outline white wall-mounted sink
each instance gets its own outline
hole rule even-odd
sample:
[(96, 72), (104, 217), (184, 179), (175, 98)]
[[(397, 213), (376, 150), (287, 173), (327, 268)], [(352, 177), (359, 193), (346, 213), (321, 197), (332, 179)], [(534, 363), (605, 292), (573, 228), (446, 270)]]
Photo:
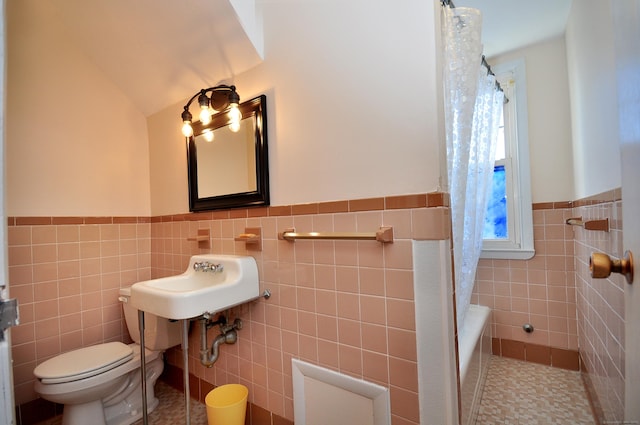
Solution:
[(259, 297), (259, 281), (256, 261), (253, 257), (247, 256), (221, 255), (196, 255), (191, 257), (187, 270), (179, 275), (139, 282), (132, 285), (130, 305), (135, 308), (162, 317), (173, 319), (186, 319), (200, 316), (206, 312), (217, 312), (246, 302)]

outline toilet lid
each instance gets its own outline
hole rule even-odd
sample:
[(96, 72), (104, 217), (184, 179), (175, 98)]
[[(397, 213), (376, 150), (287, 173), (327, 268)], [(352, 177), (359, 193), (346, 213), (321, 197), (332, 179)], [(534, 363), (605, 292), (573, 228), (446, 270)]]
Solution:
[(39, 365), (34, 370), (34, 375), (41, 380), (42, 383), (49, 384), (68, 382), (87, 378), (107, 371), (129, 361), (133, 356), (133, 350), (129, 346), (119, 342), (111, 342), (87, 347), (64, 353), (46, 361)]

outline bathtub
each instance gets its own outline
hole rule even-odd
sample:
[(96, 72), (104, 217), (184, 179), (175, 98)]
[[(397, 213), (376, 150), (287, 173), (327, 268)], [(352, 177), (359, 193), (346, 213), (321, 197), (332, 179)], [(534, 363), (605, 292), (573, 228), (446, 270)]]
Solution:
[(461, 407), (462, 425), (471, 425), (475, 423), (477, 414), (491, 355), (491, 336), (490, 315), (491, 311), (488, 307), (476, 305), (470, 305), (464, 321), (464, 328), (459, 332), (458, 340)]

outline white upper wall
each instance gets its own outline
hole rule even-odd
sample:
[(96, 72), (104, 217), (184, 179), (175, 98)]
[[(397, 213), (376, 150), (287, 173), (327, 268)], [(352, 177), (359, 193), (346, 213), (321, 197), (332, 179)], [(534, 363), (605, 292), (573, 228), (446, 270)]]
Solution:
[[(280, 205), (425, 192), (444, 188), (441, 116), (441, 99), (437, 49), (439, 2), (407, 1), (400, 7), (381, 0), (372, 3), (359, 0), (346, 2), (259, 2), (263, 21), (265, 60), (261, 65), (233, 79), (244, 101), (263, 92), (268, 96), (270, 167), (272, 205)], [(24, 0), (7, 4), (8, 50), (7, 68), (6, 147), (7, 214), (22, 216), (79, 215), (154, 215), (187, 212), (186, 147), (179, 131), (182, 101), (146, 119), (129, 100), (74, 44), (47, 1)], [(563, 124), (569, 120), (563, 105), (564, 80), (560, 57), (562, 48), (557, 40), (525, 49), (529, 87), (533, 202), (543, 202), (577, 199), (620, 187), (615, 105), (611, 89), (614, 78), (609, 5), (595, 0), (575, 1), (567, 31), (568, 83), (571, 89), (572, 133)], [(573, 150), (565, 143), (573, 135)], [(202, 87), (194, 80), (193, 93)]]
[[(436, 22), (440, 8), (438, 1), (409, 0), (401, 4), (380, 0), (372, 1), (356, 1), (288, 2), (264, 2), (262, 6), (265, 52), (263, 63), (233, 79), (243, 100), (265, 93), (268, 100), (268, 129), (271, 205), (282, 205), (427, 192), (439, 189), (443, 155), (440, 146), (443, 139), (439, 116), (442, 103), (436, 44)], [(180, 117), (184, 101), (148, 118), (151, 159), (151, 194), (153, 215), (175, 214), (188, 211), (185, 144), (180, 134)], [(203, 88), (194, 83), (193, 92)]]
[(6, 213), (10, 216), (88, 216), (93, 215), (146, 216), (150, 214), (148, 141), (145, 118), (126, 96), (78, 49), (57, 20), (51, 3), (38, 0), (7, 1), (7, 45), (6, 166)]
[(564, 41), (557, 39), (527, 47), (491, 59), (490, 63), (500, 63), (519, 57), (525, 58), (528, 85), (530, 146), (533, 202), (548, 202), (581, 199), (621, 187), (617, 108), (615, 88), (616, 76), (614, 63), (613, 32), (611, 13), (611, 0), (582, 0), (573, 2)]
[[(436, 13), (440, 10), (439, 1), (408, 0), (401, 7), (389, 1), (260, 2), (264, 34), (264, 64), (233, 78), (244, 101), (262, 93), (267, 94), (272, 205), (360, 198), (427, 192), (440, 188), (442, 134), (440, 112), (442, 102), (436, 48)], [(56, 10), (47, 2), (28, 0), (8, 3), (7, 200), (7, 214), (14, 216), (156, 215), (188, 212), (186, 149), (179, 130), (183, 101), (146, 119), (133, 104), (74, 43), (71, 33), (56, 17)], [(202, 81), (193, 81), (193, 93), (202, 88)], [(35, 121), (33, 110), (40, 112)]]
[(529, 140), (532, 199), (533, 203), (570, 201), (574, 199), (572, 142), (571, 129), (571, 117), (565, 43), (563, 36), (532, 45), (489, 59), (489, 63), (493, 66), (519, 59), (524, 59), (526, 68)]
[(580, 199), (621, 187), (620, 154), (618, 135), (618, 119), (615, 86), (616, 78), (613, 43), (613, 27), (611, 13), (611, 0), (580, 0), (573, 3), (566, 34), (568, 70), (571, 98), (575, 191), (575, 199)]

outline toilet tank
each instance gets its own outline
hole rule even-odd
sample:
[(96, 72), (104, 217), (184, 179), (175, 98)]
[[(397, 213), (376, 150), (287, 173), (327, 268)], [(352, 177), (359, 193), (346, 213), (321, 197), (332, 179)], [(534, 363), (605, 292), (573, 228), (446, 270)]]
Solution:
[[(182, 341), (182, 326), (180, 321), (171, 321), (165, 318), (159, 317), (149, 313), (145, 313), (145, 347), (150, 350), (164, 350), (177, 345), (180, 345)], [(130, 306), (129, 302), (131, 293), (130, 287), (125, 288), (121, 288), (119, 299), (122, 303), (125, 320), (129, 333), (133, 341), (140, 344), (140, 334), (138, 316), (138, 310)]]

